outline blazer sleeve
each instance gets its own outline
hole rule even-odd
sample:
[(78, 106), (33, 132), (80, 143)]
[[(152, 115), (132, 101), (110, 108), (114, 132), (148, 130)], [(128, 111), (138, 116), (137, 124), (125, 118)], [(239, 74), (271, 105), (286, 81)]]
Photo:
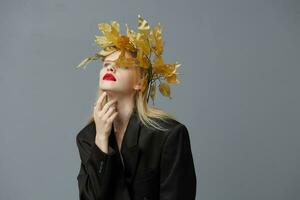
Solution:
[(109, 146), (109, 152), (107, 153), (103, 152), (93, 141), (93, 143), (89, 142), (86, 138), (80, 137), (81, 133), (76, 136), (76, 143), (78, 148), (81, 161), (79, 172), (77, 177), (79, 192), (79, 200), (105, 200), (109, 199), (108, 195), (109, 195), (111, 187), (111, 178), (112, 170), (112, 158), (117, 152)]
[(170, 132), (165, 141), (161, 157), (160, 178), (160, 200), (195, 200), (196, 194), (196, 186), (197, 182), (190, 142), (189, 134), (187, 129), (184, 124), (179, 124)]

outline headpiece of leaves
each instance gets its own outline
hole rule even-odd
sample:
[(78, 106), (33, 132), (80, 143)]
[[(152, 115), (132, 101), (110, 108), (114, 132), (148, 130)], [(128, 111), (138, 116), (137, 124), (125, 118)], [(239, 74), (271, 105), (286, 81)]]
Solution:
[[(162, 56), (164, 49), (164, 45), (162, 35), (162, 30), (159, 22), (152, 30), (146, 20), (141, 17), (141, 15), (138, 15), (138, 27), (137, 32), (129, 28), (126, 23), (127, 35), (122, 35), (120, 32), (120, 27), (118, 21), (111, 21), (111, 23), (98, 23), (98, 29), (104, 34), (96, 37), (95, 41), (102, 49), (94, 55), (86, 58), (75, 68), (83, 67), (85, 69), (86, 67), (91, 61), (103, 58), (118, 50), (121, 52), (118, 58), (114, 61), (117, 66), (122, 67), (140, 67), (146, 69), (145, 72), (143, 82), (142, 92), (147, 92), (147, 103), (150, 96), (154, 105), (154, 102), (157, 85), (161, 94), (172, 99), (171, 94), (170, 84), (179, 84), (177, 68), (181, 65), (177, 62), (170, 64), (165, 63)], [(136, 57), (125, 57), (125, 51), (135, 53)]]

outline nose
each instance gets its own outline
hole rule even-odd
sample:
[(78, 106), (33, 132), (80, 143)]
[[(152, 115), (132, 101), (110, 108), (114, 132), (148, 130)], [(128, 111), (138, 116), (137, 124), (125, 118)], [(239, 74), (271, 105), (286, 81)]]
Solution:
[(116, 70), (115, 66), (113, 64), (109, 64), (107, 68), (107, 71), (110, 71), (115, 72)]

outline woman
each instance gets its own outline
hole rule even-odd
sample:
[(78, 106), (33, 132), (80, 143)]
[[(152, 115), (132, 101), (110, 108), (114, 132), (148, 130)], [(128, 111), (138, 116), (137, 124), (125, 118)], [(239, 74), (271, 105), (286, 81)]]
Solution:
[(99, 76), (99, 97), (94, 106), (92, 119), (77, 135), (76, 140), (81, 161), (79, 173), (77, 177), (80, 200), (168, 200), (194, 200), (196, 195), (196, 176), (187, 128), (171, 115), (159, 109), (148, 107), (145, 89), (149, 88), (145, 81), (147, 71), (141, 67), (120, 67), (118, 60), (122, 55), (123, 61), (135, 59), (137, 54), (130, 51), (117, 48), (108, 54), (101, 54), (103, 63)]

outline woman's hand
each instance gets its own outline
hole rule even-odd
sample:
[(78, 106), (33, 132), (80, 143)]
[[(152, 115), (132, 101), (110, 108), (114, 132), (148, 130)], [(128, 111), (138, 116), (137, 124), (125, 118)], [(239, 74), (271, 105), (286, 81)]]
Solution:
[(118, 113), (116, 110), (116, 105), (117, 101), (116, 100), (112, 100), (108, 101), (103, 107), (103, 102), (105, 98), (108, 94), (104, 91), (99, 98), (94, 108), (94, 119), (96, 127), (96, 133), (95, 142), (98, 147), (104, 152), (107, 153), (108, 151), (108, 144), (109, 136), (111, 132), (112, 124), (114, 120)]

